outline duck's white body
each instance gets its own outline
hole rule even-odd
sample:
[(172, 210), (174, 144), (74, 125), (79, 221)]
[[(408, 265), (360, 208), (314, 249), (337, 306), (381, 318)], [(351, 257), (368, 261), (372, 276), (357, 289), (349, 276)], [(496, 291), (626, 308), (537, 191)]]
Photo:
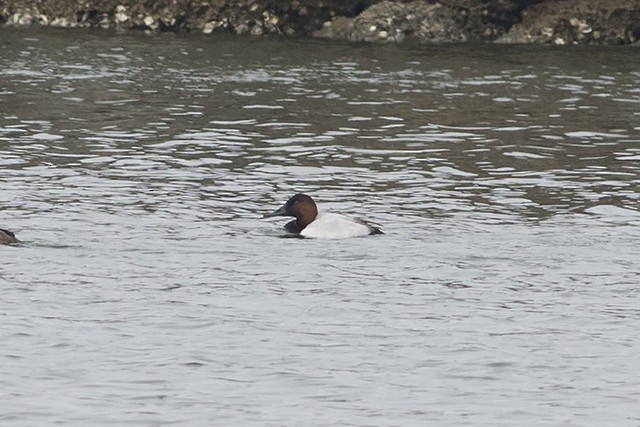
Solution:
[(301, 236), (313, 238), (338, 239), (353, 237), (364, 236), (371, 234), (373, 229), (366, 224), (342, 215), (334, 213), (326, 213), (320, 212), (315, 219), (300, 232)]

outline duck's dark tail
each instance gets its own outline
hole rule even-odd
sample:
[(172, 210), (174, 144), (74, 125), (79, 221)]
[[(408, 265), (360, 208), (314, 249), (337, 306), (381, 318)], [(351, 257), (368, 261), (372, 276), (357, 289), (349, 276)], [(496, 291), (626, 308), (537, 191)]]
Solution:
[(373, 226), (369, 224), (370, 231), (369, 235), (385, 234), (380, 228)]
[(18, 243), (19, 241), (16, 237), (14, 233), (8, 230), (2, 229), (0, 229), (0, 244), (7, 244)]

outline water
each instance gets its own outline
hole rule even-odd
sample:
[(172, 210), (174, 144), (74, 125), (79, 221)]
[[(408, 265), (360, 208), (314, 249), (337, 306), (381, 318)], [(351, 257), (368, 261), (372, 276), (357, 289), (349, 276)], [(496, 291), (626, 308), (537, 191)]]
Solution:
[[(640, 59), (633, 48), (485, 46), (366, 46), (298, 40), (131, 34), (79, 31), (0, 29), (0, 226), (15, 231), (24, 244), (0, 248), (0, 362), (0, 422), (4, 425), (365, 426), (640, 425), (640, 377), (637, 372), (640, 318), (640, 205)], [(382, 224), (386, 235), (338, 241), (281, 238), (284, 219), (260, 219), (296, 192), (310, 193), (324, 209), (350, 212)]]

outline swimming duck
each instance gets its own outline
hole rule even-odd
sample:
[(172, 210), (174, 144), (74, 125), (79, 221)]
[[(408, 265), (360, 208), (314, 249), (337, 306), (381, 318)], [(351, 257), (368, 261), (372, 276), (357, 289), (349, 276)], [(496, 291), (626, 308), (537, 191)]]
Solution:
[(15, 234), (10, 231), (4, 229), (0, 229), (0, 244), (14, 244), (19, 242), (19, 241), (15, 236)]
[(271, 213), (264, 215), (265, 218), (279, 216), (290, 216), (296, 218), (288, 223), (283, 227), (289, 232), (305, 237), (335, 239), (370, 235), (373, 234), (384, 234), (379, 228), (374, 226), (359, 218), (353, 219), (339, 214), (319, 212), (315, 203), (310, 196), (303, 194), (296, 194), (289, 199), (282, 207)]

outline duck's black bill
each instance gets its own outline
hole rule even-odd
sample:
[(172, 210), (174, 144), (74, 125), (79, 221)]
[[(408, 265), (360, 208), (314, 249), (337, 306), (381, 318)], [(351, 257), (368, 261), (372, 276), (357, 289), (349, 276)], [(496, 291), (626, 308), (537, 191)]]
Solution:
[(282, 206), (282, 207), (270, 213), (264, 215), (263, 218), (266, 218), (278, 216), (286, 216), (286, 211), (285, 206)]

